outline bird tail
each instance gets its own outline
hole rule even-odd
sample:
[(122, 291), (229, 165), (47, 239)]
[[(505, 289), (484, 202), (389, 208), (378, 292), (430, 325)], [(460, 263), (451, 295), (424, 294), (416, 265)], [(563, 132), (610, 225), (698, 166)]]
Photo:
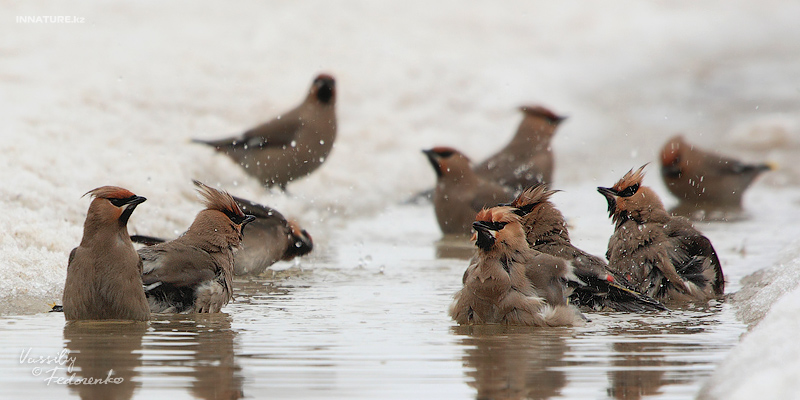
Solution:
[(646, 295), (637, 292), (613, 281), (613, 279), (605, 279), (591, 274), (587, 274), (579, 277), (584, 284), (573, 287), (574, 291), (571, 297), (578, 305), (587, 306), (595, 309), (608, 307), (616, 311), (633, 312), (660, 311), (668, 310), (668, 308), (660, 302)]
[(147, 245), (145, 246), (150, 246), (161, 243), (166, 242), (166, 240), (161, 238), (154, 237), (142, 235), (132, 235), (130, 237), (132, 242)]
[(197, 143), (207, 145), (219, 150), (223, 148), (230, 147), (235, 147), (237, 142), (232, 138), (228, 138), (215, 140), (205, 140), (193, 138), (191, 141), (193, 143)]

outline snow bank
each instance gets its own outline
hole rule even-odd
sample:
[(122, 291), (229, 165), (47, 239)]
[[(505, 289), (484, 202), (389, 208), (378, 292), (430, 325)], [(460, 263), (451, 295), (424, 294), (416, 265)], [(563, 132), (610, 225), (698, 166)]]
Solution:
[(800, 373), (800, 347), (797, 340), (797, 333), (800, 328), (800, 242), (791, 247), (786, 260), (767, 270), (758, 272), (744, 279), (744, 286), (734, 299), (740, 318), (749, 323), (757, 323), (744, 337), (742, 341), (725, 359), (701, 391), (699, 399), (724, 399), (729, 400), (761, 398), (776, 399), (795, 399), (800, 389), (800, 383), (797, 378)]

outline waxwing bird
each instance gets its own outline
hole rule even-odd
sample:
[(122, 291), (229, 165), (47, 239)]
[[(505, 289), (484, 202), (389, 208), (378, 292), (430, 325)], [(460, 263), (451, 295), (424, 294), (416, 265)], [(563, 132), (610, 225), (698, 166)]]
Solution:
[(760, 174), (773, 168), (767, 164), (747, 164), (737, 160), (699, 149), (685, 141), (682, 135), (676, 135), (665, 144), (661, 153), (661, 175), (669, 191), (679, 200), (679, 204), (670, 211), (675, 214), (701, 220), (706, 219), (722, 219), (735, 218), (743, 212), (742, 201), (744, 192)]
[(63, 309), (66, 320), (85, 320), (116, 319), (145, 321), (150, 319), (150, 312), (142, 286), (142, 263), (133, 246), (127, 230), (127, 222), (136, 207), (147, 199), (120, 187), (104, 186), (88, 192), (93, 198), (85, 220), (83, 237), (79, 246), (70, 252), (63, 298)]
[[(260, 274), (277, 261), (289, 261), (297, 257), (306, 255), (313, 250), (313, 241), (309, 233), (294, 221), (288, 220), (277, 210), (239, 197), (233, 196), (238, 206), (246, 213), (255, 217), (254, 221), (247, 225), (247, 230), (243, 232), (242, 248), (234, 253), (234, 275), (256, 275)], [(134, 242), (144, 244), (148, 246), (164, 242), (164, 239), (150, 236), (135, 235), (131, 237)]]
[(190, 313), (211, 313), (218, 312), (232, 299), (232, 279), (234, 268), (234, 251), (240, 247), (242, 242), (242, 231), (245, 225), (256, 218), (251, 215), (246, 215), (228, 193), (211, 188), (195, 180), (194, 182), (205, 201), (206, 209), (200, 211), (187, 231), (174, 240), (139, 249), (139, 254), (143, 262), (143, 273), (142, 278), (151, 312)]
[(635, 171), (631, 170), (611, 188), (598, 187), (598, 191), (606, 197), (610, 216), (615, 224), (615, 230), (610, 239), (606, 256), (609, 261), (608, 267), (617, 274), (623, 274), (637, 291), (664, 302), (680, 302), (705, 301), (722, 295), (724, 291), (724, 277), (719, 259), (710, 241), (692, 226), (688, 219), (669, 215), (655, 192), (646, 186), (641, 186), (644, 166)]
[(543, 106), (521, 106), (520, 110), (523, 114), (523, 118), (514, 137), (503, 149), (475, 167), (475, 171), (479, 176), (517, 191), (539, 183), (551, 184), (554, 165), (554, 158), (551, 146), (551, 140), (557, 128), (566, 117), (557, 115)]
[(551, 196), (558, 191), (548, 189), (543, 183), (524, 190), (510, 205), (516, 209), (526, 233), (526, 239), (531, 248), (537, 251), (571, 261), (577, 280), (567, 281), (571, 289), (570, 301), (574, 304), (597, 310), (608, 308), (618, 311), (640, 312), (644, 311), (665, 310), (665, 306), (656, 300), (636, 292), (622, 275), (609, 270), (606, 262), (599, 257), (589, 254), (574, 246), (571, 242), (565, 218), (550, 200)]
[(261, 273), (277, 261), (288, 261), (311, 252), (313, 248), (313, 242), (311, 236), (294, 221), (288, 220), (276, 210), (248, 200), (235, 197), (234, 198), (243, 211), (255, 217), (254, 221), (248, 225), (247, 230), (243, 237), (242, 249), (234, 255), (235, 275), (256, 275)]
[(246, 172), (260, 180), (267, 187), (277, 186), (285, 190), (287, 183), (309, 174), (318, 168), (327, 158), (333, 146), (337, 131), (337, 122), (335, 113), (336, 91), (334, 77), (321, 73), (313, 82), (305, 100), (295, 108), (238, 136), (216, 140), (193, 140), (196, 142), (206, 144), (225, 154), (241, 165)]
[(433, 200), (438, 223), (444, 235), (467, 235), (471, 232), (472, 224), (478, 211), (485, 207), (490, 207), (502, 202), (508, 201), (512, 196), (509, 190), (498, 184), (482, 179), (472, 171), (469, 159), (459, 151), (448, 147), (437, 147), (424, 151), (437, 174), (437, 182), (434, 193)]
[(568, 326), (583, 324), (583, 318), (579, 311), (567, 302), (565, 281), (573, 275), (570, 262), (531, 249), (526, 242), (525, 233), (518, 216), (511, 207), (500, 206), (482, 210), (477, 214), (474, 224), (477, 253), (471, 262), (462, 279), (463, 287), (456, 295), (449, 311), (452, 318), (460, 325), (491, 324), (534, 326)]

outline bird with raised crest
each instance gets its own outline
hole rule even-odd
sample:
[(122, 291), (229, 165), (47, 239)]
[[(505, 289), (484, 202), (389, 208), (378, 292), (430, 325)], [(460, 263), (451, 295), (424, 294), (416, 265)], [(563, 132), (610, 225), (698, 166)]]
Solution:
[(571, 263), (559, 258), (544, 254), (530, 248), (525, 237), (525, 232), (515, 208), (500, 206), (479, 211), (473, 225), (476, 232), (474, 238), (478, 251), (462, 277), (463, 288), (456, 293), (448, 314), (460, 325), (493, 324), (532, 326), (571, 326), (584, 324), (584, 319), (579, 310), (569, 303), (566, 297), (566, 280), (574, 278)]
[(150, 319), (150, 312), (142, 285), (142, 262), (133, 246), (127, 230), (127, 222), (137, 206), (145, 201), (145, 197), (138, 196), (126, 189), (113, 186), (104, 186), (85, 193), (93, 197), (84, 225), (83, 237), (79, 246), (72, 250), (69, 256), (66, 279), (63, 296), (63, 309), (66, 320), (95, 320), (112, 319), (145, 321)]
[(228, 193), (214, 189), (194, 180), (199, 193), (205, 200), (206, 209), (200, 211), (187, 231), (174, 240), (141, 248), (138, 252), (143, 262), (143, 272), (142, 279), (151, 311), (158, 313), (218, 313), (232, 298), (232, 280), (234, 272), (234, 251), (240, 248), (242, 241), (242, 231), (247, 224), (256, 218), (251, 215), (246, 215)]
[(665, 306), (656, 300), (635, 291), (623, 276), (608, 269), (607, 263), (601, 258), (588, 253), (576, 247), (571, 242), (566, 220), (550, 199), (557, 190), (548, 190), (544, 184), (538, 184), (523, 191), (510, 205), (517, 209), (516, 213), (521, 216), (521, 222), (525, 230), (528, 243), (534, 250), (570, 261), (577, 280), (567, 281), (571, 290), (570, 301), (575, 304), (597, 310), (608, 308), (618, 311), (639, 312), (645, 311), (666, 310)]
[(710, 240), (693, 227), (689, 219), (669, 215), (656, 192), (646, 186), (642, 186), (645, 165), (635, 171), (631, 170), (610, 188), (598, 187), (598, 191), (607, 199), (609, 214), (616, 227), (610, 239), (606, 256), (609, 261), (608, 267), (616, 274), (621, 274), (639, 292), (666, 303), (682, 303), (694, 301), (706, 301), (721, 296), (724, 291), (724, 276), (718, 256)]

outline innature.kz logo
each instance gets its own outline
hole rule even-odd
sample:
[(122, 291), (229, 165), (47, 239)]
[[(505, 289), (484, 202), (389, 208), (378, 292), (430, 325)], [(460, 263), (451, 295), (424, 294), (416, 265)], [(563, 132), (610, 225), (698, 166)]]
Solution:
[(31, 23), (35, 24), (50, 23), (62, 23), (64, 24), (81, 23), (81, 24), (85, 22), (85, 17), (69, 16), (16, 16), (16, 23)]

